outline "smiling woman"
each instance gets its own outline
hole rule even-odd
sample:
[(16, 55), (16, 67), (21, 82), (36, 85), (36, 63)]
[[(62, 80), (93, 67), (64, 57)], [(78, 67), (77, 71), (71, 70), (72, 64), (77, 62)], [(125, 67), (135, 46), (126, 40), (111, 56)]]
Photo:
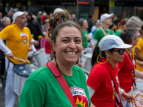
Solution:
[[(55, 29), (53, 30), (52, 37), (51, 37), (54, 54), (54, 58), (50, 63), (54, 64), (55, 66), (59, 71), (59, 75), (57, 76), (53, 74), (53, 70), (51, 73), (50, 68), (50, 66), (46, 67), (47, 66), (44, 66), (40, 68), (31, 74), (28, 78), (24, 86), (21, 97), (19, 107), (73, 107), (70, 102), (70, 101), (63, 90), (63, 88), (60, 83), (58, 83), (57, 79), (62, 76), (63, 76), (66, 81), (71, 92), (71, 95), (75, 105), (78, 107), (90, 107), (91, 104), (87, 88), (85, 75), (82, 69), (74, 65), (78, 59), (81, 54), (82, 50), (82, 39), (81, 32), (79, 26), (75, 23), (71, 21), (67, 21), (57, 25)], [(63, 82), (61, 83), (65, 85)]]

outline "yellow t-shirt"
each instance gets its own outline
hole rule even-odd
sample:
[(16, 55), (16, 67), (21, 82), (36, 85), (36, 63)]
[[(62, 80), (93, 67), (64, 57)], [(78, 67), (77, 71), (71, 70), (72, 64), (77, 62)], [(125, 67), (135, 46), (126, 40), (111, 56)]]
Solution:
[[(0, 37), (2, 40), (6, 40), (6, 45), (12, 52), (14, 56), (24, 60), (27, 60), (28, 55), (29, 41), (33, 39), (31, 35), (31, 33), (29, 29), (30, 28), (25, 27), (22, 29), (21, 29), (15, 24), (13, 24), (3, 29), (0, 33)], [(25, 62), (12, 58), (14, 59), (9, 58), (9, 60), (10, 60), (15, 64), (22, 64)]]
[[(136, 46), (134, 47), (137, 48), (139, 49), (139, 53), (143, 58), (143, 39), (141, 38), (140, 38)], [(136, 69), (140, 71), (143, 71), (143, 68), (136, 64)]]

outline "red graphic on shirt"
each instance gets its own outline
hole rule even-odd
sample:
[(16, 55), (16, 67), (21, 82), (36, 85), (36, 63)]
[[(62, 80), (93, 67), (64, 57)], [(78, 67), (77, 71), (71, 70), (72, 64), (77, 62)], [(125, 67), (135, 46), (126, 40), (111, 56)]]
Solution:
[(72, 95), (74, 99), (76, 106), (81, 107), (89, 107), (88, 99), (87, 99), (84, 89), (79, 88), (75, 87), (72, 87), (71, 89)]
[(25, 45), (26, 45), (26, 44), (28, 40), (27, 36), (22, 36), (22, 44)]

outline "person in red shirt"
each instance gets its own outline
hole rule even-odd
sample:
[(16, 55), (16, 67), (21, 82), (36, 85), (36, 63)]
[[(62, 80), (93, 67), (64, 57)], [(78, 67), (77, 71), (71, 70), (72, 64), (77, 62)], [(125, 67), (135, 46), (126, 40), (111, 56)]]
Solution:
[[(122, 104), (119, 97), (120, 96), (124, 97), (124, 99), (130, 102), (133, 101), (135, 101), (135, 98), (131, 95), (126, 93), (123, 89), (119, 88), (118, 71), (118, 62), (122, 62), (124, 57), (125, 52), (125, 48), (129, 48), (132, 46), (130, 45), (124, 44), (124, 42), (118, 37), (114, 35), (108, 35), (101, 39), (101, 40), (99, 43), (99, 47), (96, 47), (93, 54), (92, 59), (92, 68), (87, 81), (88, 88), (90, 93), (88, 94), (90, 95), (92, 104), (96, 106), (97, 107), (117, 107), (117, 105), (120, 107), (122, 107)], [(101, 50), (101, 54), (99, 50), (99, 48)], [(117, 99), (117, 103), (116, 101)]]
[[(128, 49), (127, 48), (124, 56), (123, 62), (120, 62), (119, 65), (119, 74), (118, 72), (119, 77), (120, 87), (127, 93), (131, 93), (131, 88), (133, 85), (134, 77), (142, 78), (143, 80), (143, 74), (137, 70), (135, 68), (134, 70), (135, 64), (135, 60), (134, 55), (135, 57), (133, 50), (133, 48), (136, 44), (137, 46), (138, 39), (139, 41), (138, 33), (137, 29), (133, 28), (126, 28), (121, 34), (121, 38), (124, 42), (124, 43), (132, 45), (132, 47)], [(123, 105), (123, 107), (131, 107), (129, 103), (126, 101), (122, 101)], [(138, 66), (143, 66), (143, 62), (137, 61), (136, 59), (136, 64), (140, 65)]]

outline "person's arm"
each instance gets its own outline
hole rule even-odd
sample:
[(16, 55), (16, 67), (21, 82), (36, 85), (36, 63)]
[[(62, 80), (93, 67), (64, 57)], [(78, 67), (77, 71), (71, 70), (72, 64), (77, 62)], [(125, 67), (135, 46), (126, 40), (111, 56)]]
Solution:
[(138, 60), (136, 60), (136, 64), (143, 68), (143, 62), (142, 62)]
[[(98, 70), (101, 68), (96, 68), (94, 69), (93, 67), (88, 78), (87, 82), (87, 86), (89, 94), (90, 99), (94, 94), (96, 90), (100, 85), (102, 82), (103, 80), (104, 82), (104, 76), (102, 71), (95, 72), (93, 71)], [(92, 104), (91, 102), (91, 107), (96, 107)]]
[(25, 82), (24, 89), (23, 87), (22, 93), (20, 98), (19, 107), (44, 107), (45, 99), (46, 94), (44, 90), (43, 89), (40, 84), (33, 80), (29, 80)]
[(39, 44), (39, 42), (33, 39), (30, 41), (31, 46), (32, 45), (38, 46)]
[(139, 61), (143, 61), (143, 57), (139, 54), (139, 49), (137, 48), (135, 48), (135, 53), (136, 59), (141, 60)]
[(0, 50), (1, 50), (6, 53), (7, 57), (12, 58), (13, 58), (13, 55), (11, 50), (5, 45), (3, 41), (7, 39), (7, 38), (11, 39), (11, 27), (7, 26), (9, 27), (4, 28), (0, 33)]
[(95, 90), (89, 86), (87, 86), (88, 87), (89, 95), (90, 99), (91, 98), (95, 92)]
[[(87, 83), (90, 99), (96, 91), (97, 89), (101, 84), (104, 80), (105, 79), (104, 76), (103, 71), (99, 69), (102, 69), (100, 68), (94, 68), (94, 66), (90, 72), (89, 76), (87, 80)], [(94, 71), (98, 71), (99, 72), (94, 72)]]
[(120, 96), (123, 101), (126, 100), (128, 102), (135, 102), (135, 97), (132, 95), (127, 93), (122, 89), (119, 87), (119, 92)]
[(12, 53), (10, 49), (6, 46), (1, 38), (0, 39), (0, 50), (1, 50), (6, 53), (7, 56), (8, 54)]
[(143, 73), (142, 73), (136, 69), (135, 70), (135, 77), (143, 79)]
[(91, 39), (91, 45), (93, 52), (94, 50), (94, 49), (98, 41), (94, 39)]
[(129, 94), (124, 91), (122, 95), (123, 96), (123, 100), (126, 100), (128, 102), (133, 102), (134, 104), (135, 100), (135, 97), (133, 95)]

